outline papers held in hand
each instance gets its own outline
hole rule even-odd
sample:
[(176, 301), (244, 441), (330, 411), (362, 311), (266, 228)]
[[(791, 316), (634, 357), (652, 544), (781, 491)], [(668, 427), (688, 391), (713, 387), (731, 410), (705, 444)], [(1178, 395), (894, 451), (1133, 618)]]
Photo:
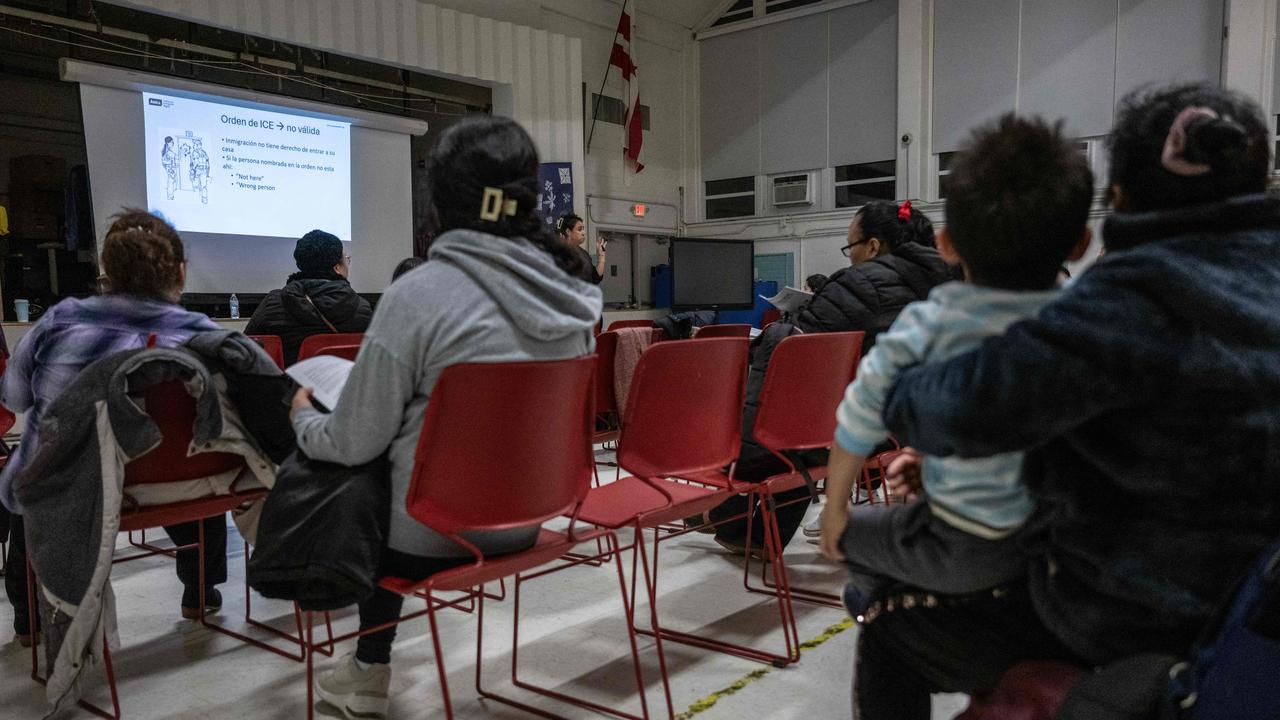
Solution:
[(316, 405), (327, 411), (335, 409), (354, 363), (348, 359), (327, 355), (319, 355), (299, 362), (285, 369), (285, 373), (301, 387), (313, 389), (313, 399)]
[(789, 286), (784, 288), (772, 297), (761, 297), (782, 311), (792, 313), (797, 312), (809, 302), (813, 294)]

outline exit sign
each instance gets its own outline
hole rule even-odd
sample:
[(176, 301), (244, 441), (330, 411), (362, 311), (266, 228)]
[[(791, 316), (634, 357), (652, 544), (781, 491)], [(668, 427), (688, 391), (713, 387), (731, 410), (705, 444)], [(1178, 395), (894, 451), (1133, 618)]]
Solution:
[(647, 205), (642, 203), (632, 204), (632, 210), (633, 216), (638, 218), (642, 218), (646, 216), (647, 210)]

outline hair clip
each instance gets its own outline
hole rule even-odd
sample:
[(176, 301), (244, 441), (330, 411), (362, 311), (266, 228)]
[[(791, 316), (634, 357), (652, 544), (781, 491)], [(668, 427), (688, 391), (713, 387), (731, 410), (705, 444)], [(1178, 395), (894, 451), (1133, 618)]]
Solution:
[(484, 191), (479, 219), (490, 222), (498, 222), (503, 215), (510, 216), (515, 216), (517, 211), (517, 203), (515, 199), (506, 199), (504, 193), (501, 189), (487, 186)]
[(1212, 169), (1209, 164), (1192, 162), (1186, 158), (1187, 128), (1191, 121), (1199, 117), (1216, 119), (1220, 116), (1212, 109), (1202, 106), (1188, 106), (1181, 111), (1172, 123), (1161, 153), (1161, 164), (1165, 169), (1174, 174), (1185, 177), (1194, 177), (1209, 173)]
[(904, 201), (899, 205), (897, 216), (900, 221), (909, 221), (911, 218), (912, 205), (910, 199)]

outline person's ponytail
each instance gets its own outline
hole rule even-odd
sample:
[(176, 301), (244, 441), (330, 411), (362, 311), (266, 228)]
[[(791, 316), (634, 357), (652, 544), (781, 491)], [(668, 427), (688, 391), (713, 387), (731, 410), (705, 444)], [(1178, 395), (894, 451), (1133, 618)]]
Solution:
[(505, 238), (523, 238), (549, 254), (560, 268), (573, 277), (579, 275), (585, 267), (581, 254), (559, 242), (547, 227), (538, 211), (538, 156), (532, 140), (522, 127), (507, 117), (478, 116), (465, 119), (444, 131), (432, 149), (429, 175), (432, 200), (438, 215), (440, 234), (453, 229), (469, 229)]

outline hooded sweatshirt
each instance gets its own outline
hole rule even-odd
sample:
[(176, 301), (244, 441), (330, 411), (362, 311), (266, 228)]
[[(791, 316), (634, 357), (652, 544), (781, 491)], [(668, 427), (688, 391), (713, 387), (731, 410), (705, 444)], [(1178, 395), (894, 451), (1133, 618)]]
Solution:
[[(424, 557), (466, 557), (470, 552), (432, 531), (407, 514), (406, 503), (417, 441), (434, 384), (445, 367), (461, 363), (567, 359), (594, 351), (593, 330), (602, 310), (601, 290), (558, 269), (550, 255), (521, 238), (508, 239), (468, 230), (452, 230), (438, 237), (430, 248), (428, 263), (391, 285), (380, 301), (353, 368), (334, 411), (328, 415), (312, 410), (299, 411), (293, 419), (300, 449), (311, 458), (351, 466), (371, 461), (389, 449), (392, 497), (389, 548)], [(466, 537), (488, 555), (527, 549), (536, 540), (537, 526), (493, 533), (470, 533)]]

